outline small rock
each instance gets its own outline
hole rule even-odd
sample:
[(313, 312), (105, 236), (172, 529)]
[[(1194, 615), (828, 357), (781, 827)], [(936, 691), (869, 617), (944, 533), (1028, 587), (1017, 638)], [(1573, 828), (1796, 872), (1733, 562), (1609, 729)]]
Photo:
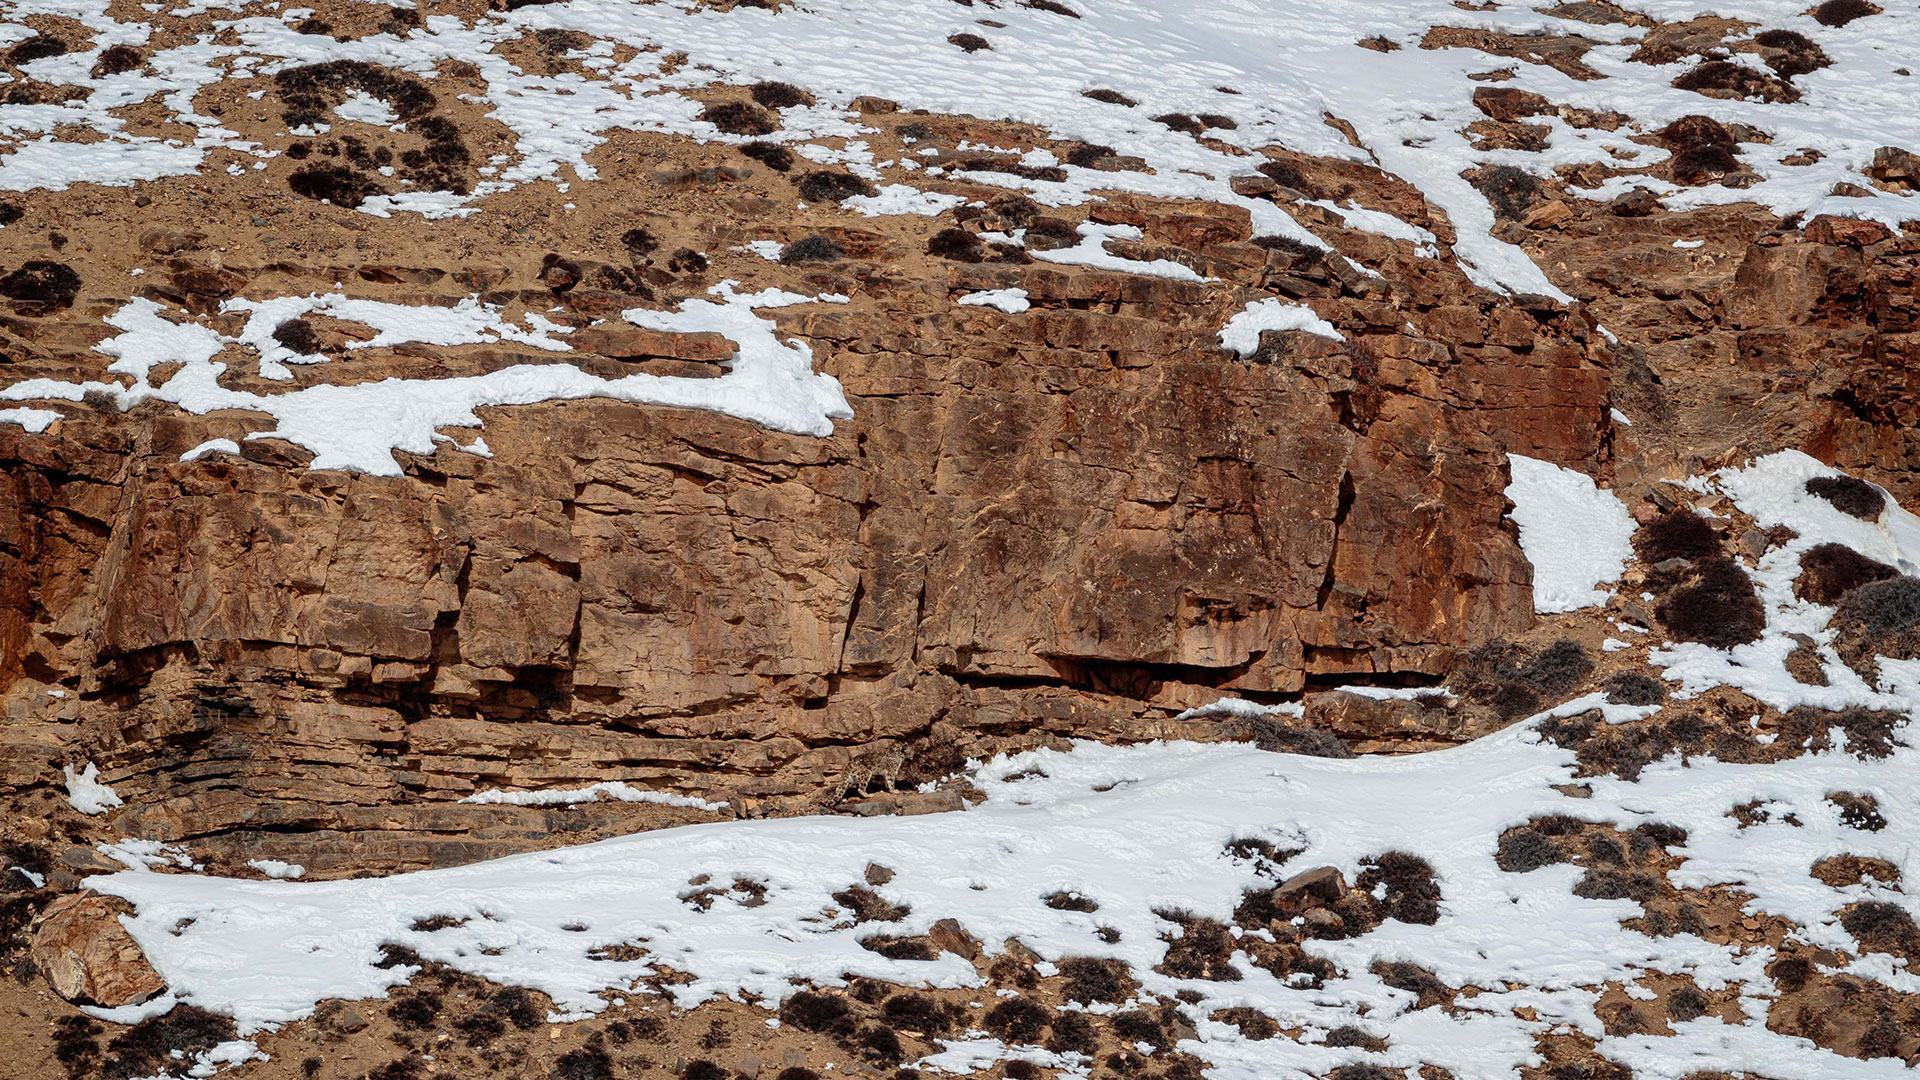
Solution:
[(316, 1012), (316, 1019), (331, 1031), (341, 1034), (353, 1034), (365, 1029), (370, 1024), (364, 1013), (355, 1003), (343, 1001), (333, 1001), (323, 1004)]
[(1275, 889), (1275, 898), (1281, 901), (1311, 897), (1330, 902), (1336, 899), (1345, 892), (1347, 886), (1339, 869), (1332, 866), (1322, 866), (1305, 871), (1288, 879)]
[(1333, 930), (1339, 928), (1343, 925), (1342, 919), (1334, 912), (1325, 908), (1316, 908), (1307, 912), (1303, 917), (1304, 923), (1309, 927), (1316, 930)]
[(1660, 209), (1659, 198), (1644, 189), (1637, 189), (1616, 198), (1609, 203), (1608, 208), (1613, 215), (1624, 217), (1645, 217), (1651, 215)]
[(927, 936), (940, 950), (971, 960), (980, 956), (981, 944), (955, 919), (945, 918), (936, 922), (930, 927)]
[(1522, 219), (1522, 224), (1530, 228), (1547, 228), (1554, 227), (1570, 219), (1573, 215), (1572, 210), (1563, 201), (1553, 200), (1545, 203), (1529, 211)]

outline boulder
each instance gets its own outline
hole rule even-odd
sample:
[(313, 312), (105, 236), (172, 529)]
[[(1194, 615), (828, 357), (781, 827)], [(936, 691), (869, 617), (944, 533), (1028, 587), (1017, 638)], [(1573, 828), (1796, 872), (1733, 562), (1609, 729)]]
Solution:
[(30, 948), (31, 958), (58, 994), (70, 1002), (113, 1008), (145, 1002), (166, 989), (166, 983), (152, 967), (137, 943), (118, 920), (126, 904), (94, 893), (74, 893), (55, 900), (36, 923)]

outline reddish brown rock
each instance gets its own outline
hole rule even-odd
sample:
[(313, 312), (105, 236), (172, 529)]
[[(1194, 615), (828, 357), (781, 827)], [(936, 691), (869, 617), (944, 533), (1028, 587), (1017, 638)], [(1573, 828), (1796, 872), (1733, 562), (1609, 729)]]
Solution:
[[(955, 263), (923, 255), (936, 223), (913, 217), (866, 219), (826, 203), (796, 215), (785, 179), (742, 174), (719, 195), (609, 168), (613, 190), (578, 210), (581, 232), (540, 245), (586, 275), (559, 293), (542, 258), (489, 264), (472, 252), (523, 250), (505, 213), (444, 222), (439, 256), (401, 223), (310, 230), (292, 255), (245, 230), (222, 236), (221, 281), (251, 296), (324, 290), (359, 266), (357, 290), (402, 303), (523, 303), (575, 326), (568, 359), (607, 373), (713, 370), (735, 347), (720, 334), (671, 334), (623, 325), (617, 311), (702, 296), (719, 275), (849, 302), (767, 310), (843, 386), (854, 413), (825, 438), (782, 434), (717, 414), (588, 400), (484, 411), (487, 458), (453, 448), (400, 456), (399, 478), (310, 470), (306, 451), (274, 440), (244, 440), (242, 454), (178, 460), (202, 441), (262, 430), (259, 417), (81, 408), (40, 436), (0, 425), (0, 660), (11, 689), (0, 740), (30, 763), (84, 757), (114, 769), (127, 829), (198, 842), (216, 863), (266, 855), (304, 864), (311, 875), (452, 863), (592, 832), (706, 818), (704, 812), (604, 803), (569, 810), (460, 804), (477, 789), (570, 786), (611, 778), (723, 800), (748, 815), (834, 805), (902, 813), (955, 805), (901, 791), (953, 773), (966, 758), (1070, 735), (1115, 739), (1216, 735), (1212, 723), (1172, 717), (1231, 693), (1297, 693), (1313, 679), (1433, 681), (1457, 650), (1532, 622), (1530, 581), (1500, 494), (1509, 450), (1606, 474), (1611, 352), (1579, 311), (1480, 291), (1450, 262), (1295, 207), (1354, 259), (1253, 243), (1245, 209), (1130, 196), (1046, 212), (1065, 230), (1083, 213), (1143, 230), (1133, 254), (1205, 268), (1203, 283), (1032, 262)], [(339, 381), (474, 373), (553, 358), (500, 346), (375, 348), (362, 343), (296, 375)], [(1346, 340), (1273, 332), (1250, 359), (1220, 349), (1218, 331), (1247, 302), (1275, 294), (1309, 302)], [(19, 372), (60, 378), (99, 368), (97, 318), (46, 321)], [(1356, 164), (1300, 160), (1300, 170), (1449, 236), (1414, 191)], [(735, 250), (746, 238), (847, 236), (840, 260), (791, 268)], [(953, 303), (969, 291), (1019, 286), (1034, 306), (1018, 316)], [(642, 203), (659, 250), (615, 274), (633, 212)], [(1417, 746), (1411, 717), (1354, 718), (1356, 738)], [(623, 135), (675, 160), (734, 151)], [(984, 214), (1038, 214), (983, 191)], [(122, 280), (127, 268), (86, 264), (85, 281)], [(709, 251), (715, 266), (659, 253)]]
[(94, 893), (76, 893), (60, 897), (45, 909), (34, 928), (30, 949), (31, 959), (58, 994), (69, 1001), (112, 1008), (140, 1003), (154, 997), (166, 988), (165, 982), (152, 968), (137, 943), (119, 922), (119, 915), (126, 905)]

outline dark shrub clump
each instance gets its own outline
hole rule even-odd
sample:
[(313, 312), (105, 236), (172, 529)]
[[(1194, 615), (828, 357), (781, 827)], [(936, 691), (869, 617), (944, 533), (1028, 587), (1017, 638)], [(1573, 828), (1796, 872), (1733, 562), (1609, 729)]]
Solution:
[(731, 134), (753, 136), (769, 134), (780, 126), (774, 115), (756, 105), (746, 102), (729, 101), (706, 104), (697, 118), (712, 124), (721, 131)]
[(425, 993), (416, 993), (397, 999), (388, 1010), (389, 1015), (400, 1027), (410, 1030), (422, 1030), (433, 1024), (441, 1009), (441, 1003), (437, 994)]
[(1885, 507), (1885, 497), (1878, 487), (1850, 475), (1811, 477), (1805, 483), (1805, 491), (1829, 502), (1842, 512), (1869, 522), (1877, 521)]
[(982, 1023), (986, 1030), (1009, 1044), (1030, 1044), (1036, 1041), (1047, 1027), (1049, 1014), (1045, 1008), (1024, 997), (1010, 997), (1003, 999), (985, 1013)]
[(1104, 88), (1097, 88), (1083, 91), (1081, 96), (1095, 101), (1127, 107), (1132, 107), (1138, 104), (1136, 100), (1118, 91)]
[(882, 1009), (882, 1016), (890, 1024), (911, 1031), (937, 1036), (949, 1033), (953, 1028), (953, 1018), (933, 999), (920, 993), (905, 992), (894, 994), (886, 999)]
[(738, 147), (742, 154), (765, 165), (776, 172), (786, 172), (791, 169), (795, 160), (795, 154), (784, 145), (763, 141), (753, 141)]
[(1804, 745), (1814, 750), (1823, 750), (1831, 746), (1831, 731), (1836, 728), (1845, 734), (1847, 752), (1864, 760), (1887, 758), (1898, 743), (1894, 737), (1895, 728), (1902, 720), (1901, 714), (1858, 707), (1830, 710), (1801, 706), (1791, 710), (1779, 720), (1779, 739), (1791, 745)]
[(1496, 865), (1504, 872), (1523, 873), (1565, 861), (1564, 855), (1548, 837), (1533, 827), (1523, 826), (1502, 833), (1496, 849)]
[(1075, 892), (1057, 891), (1043, 896), (1043, 903), (1051, 909), (1090, 913), (1099, 910), (1099, 902)]
[(788, 83), (768, 80), (754, 83), (750, 88), (750, 93), (756, 103), (768, 109), (779, 109), (807, 104), (811, 99), (805, 92)]
[(1126, 1043), (1146, 1043), (1157, 1051), (1169, 1049), (1171, 1045), (1163, 1023), (1153, 1014), (1141, 1009), (1133, 1009), (1113, 1014), (1111, 1021), (1114, 1034)]
[(1252, 739), (1257, 748), (1266, 751), (1338, 759), (1349, 759), (1355, 756), (1346, 743), (1337, 736), (1323, 729), (1288, 724), (1273, 716), (1262, 716), (1253, 720), (1250, 725)]
[(1688, 508), (1680, 507), (1663, 513), (1638, 529), (1632, 539), (1633, 547), (1641, 560), (1651, 566), (1673, 559), (1697, 559), (1720, 554), (1722, 539), (1720, 532), (1709, 520)]
[(804, 238), (786, 246), (782, 251), (779, 260), (783, 265), (795, 265), (837, 261), (844, 257), (844, 252), (831, 238), (816, 234)]
[(1826, 0), (1814, 8), (1811, 13), (1813, 18), (1823, 25), (1831, 27), (1842, 27), (1857, 19), (1881, 13), (1883, 9), (1866, 0)]
[(296, 318), (281, 323), (274, 330), (271, 336), (277, 343), (299, 354), (310, 355), (320, 352), (321, 342), (311, 323), (304, 319)]
[(1900, 576), (1898, 571), (1889, 565), (1867, 557), (1844, 545), (1830, 542), (1816, 545), (1803, 553), (1800, 564), (1801, 572), (1795, 583), (1795, 595), (1802, 599), (1823, 604), (1833, 604), (1847, 593), (1863, 585)]
[(47, 260), (29, 260), (0, 279), (0, 294), (12, 300), (63, 308), (71, 306), (80, 288), (81, 280), (78, 274), (66, 264)]
[(1675, 1021), (1685, 1022), (1698, 1018), (1706, 1013), (1710, 1004), (1705, 994), (1696, 987), (1689, 985), (1678, 988), (1669, 995), (1667, 1001), (1668, 1014)]
[(401, 120), (411, 121), (424, 117), (435, 108), (437, 100), (424, 82), (410, 75), (360, 60), (335, 60), (281, 70), (272, 77), (283, 102), (283, 118), (289, 127), (315, 125), (325, 121), (328, 110), (345, 100), (348, 94), (357, 90), (386, 101)]
[(1574, 895), (1588, 899), (1626, 899), (1642, 902), (1652, 899), (1658, 894), (1658, 884), (1651, 875), (1606, 868), (1590, 868), (1573, 889)]
[(1668, 593), (1656, 608), (1656, 615), (1675, 638), (1724, 649), (1759, 639), (1765, 625), (1765, 612), (1749, 576), (1731, 559), (1723, 557), (1697, 561), (1685, 582)]
[(1515, 166), (1498, 165), (1481, 171), (1473, 181), (1474, 185), (1486, 198), (1499, 217), (1509, 220), (1516, 220), (1522, 217), (1540, 195), (1542, 188), (1540, 181), (1531, 174)]
[(848, 1020), (849, 1010), (845, 1001), (837, 997), (813, 991), (800, 991), (784, 999), (778, 1011), (782, 1022), (806, 1031), (821, 1032), (828, 1031)]
[(1563, 695), (1573, 691), (1593, 668), (1593, 663), (1583, 646), (1573, 639), (1563, 638), (1555, 641), (1535, 655), (1518, 673), (1519, 679), (1544, 695)]
[(1045, 1044), (1045, 1048), (1056, 1053), (1074, 1052), (1091, 1055), (1097, 1047), (1098, 1039), (1091, 1023), (1083, 1012), (1058, 1013), (1053, 1019), (1051, 1031)]
[(969, 53), (992, 49), (990, 43), (982, 36), (966, 32), (952, 34), (947, 38), (947, 42)]
[(1854, 904), (1841, 913), (1840, 921), (1842, 926), (1868, 950), (1894, 953), (1907, 953), (1920, 948), (1920, 931), (1911, 915), (1900, 905), (1886, 901), (1869, 900)]
[(1592, 670), (1594, 664), (1582, 645), (1571, 639), (1559, 639), (1535, 654), (1507, 640), (1490, 641), (1458, 657), (1452, 679), (1468, 699), (1489, 706), (1504, 719), (1513, 719), (1537, 711), (1546, 696), (1561, 697), (1576, 689)]
[(181, 1004), (165, 1014), (147, 1019), (119, 1033), (106, 1044), (107, 1059), (102, 1066), (101, 1075), (116, 1080), (148, 1076), (162, 1071), (176, 1060), (175, 1053), (186, 1059), (234, 1038), (236, 1029), (231, 1019), (194, 1006)]
[(288, 185), (293, 192), (304, 197), (346, 208), (356, 208), (371, 197), (388, 194), (384, 187), (365, 175), (347, 167), (336, 165), (307, 166), (289, 175)]
[(804, 174), (795, 184), (800, 197), (809, 202), (836, 202), (856, 196), (874, 194), (874, 188), (866, 181), (849, 173), (826, 170), (816, 170)]
[(928, 241), (927, 254), (961, 262), (980, 262), (984, 257), (984, 246), (977, 236), (963, 229), (951, 227), (936, 232)]
[(1609, 703), (1639, 706), (1647, 706), (1661, 704), (1666, 698), (1666, 686), (1658, 679), (1640, 672), (1618, 672), (1607, 679), (1603, 685)]
[(1905, 659), (1920, 655), (1920, 578), (1901, 576), (1863, 584), (1844, 594), (1837, 605), (1833, 621), (1836, 651), (1856, 670), (1869, 674), (1876, 665), (1876, 656)]
[(137, 69), (144, 65), (145, 57), (139, 49), (125, 44), (116, 44), (102, 51), (97, 59), (91, 74), (97, 78), (103, 76), (123, 73)]
[[(551, 1080), (613, 1080), (614, 1075), (612, 1059), (605, 1050), (590, 1045), (567, 1052), (557, 1059), (550, 1073)], [(704, 1077), (698, 1080), (712, 1080)]]
[(1887, 825), (1887, 821), (1880, 811), (1877, 799), (1873, 794), (1845, 791), (1835, 791), (1827, 794), (1827, 801), (1837, 808), (1842, 824), (1850, 828), (1870, 832), (1882, 831)]
[(21, 66), (40, 59), (62, 55), (69, 51), (67, 45), (58, 38), (44, 34), (38, 34), (22, 41), (11, 48), (8, 53), (8, 60), (16, 66)]
[(1801, 95), (1783, 79), (1725, 60), (1708, 60), (1677, 77), (1671, 83), (1676, 89), (1689, 90), (1706, 96), (1727, 99), (1756, 99), (1773, 102), (1796, 102)]
[(1356, 879), (1356, 886), (1362, 891), (1380, 898), (1376, 901), (1385, 917), (1408, 923), (1432, 925), (1437, 922), (1442, 895), (1432, 866), (1426, 859), (1406, 852), (1389, 851), (1369, 861)]
[(1136, 987), (1124, 964), (1116, 960), (1085, 957), (1072, 957), (1061, 960), (1058, 966), (1059, 973), (1066, 981), (1063, 994), (1069, 1000), (1081, 1003), (1118, 1003), (1127, 1000), (1133, 993)]

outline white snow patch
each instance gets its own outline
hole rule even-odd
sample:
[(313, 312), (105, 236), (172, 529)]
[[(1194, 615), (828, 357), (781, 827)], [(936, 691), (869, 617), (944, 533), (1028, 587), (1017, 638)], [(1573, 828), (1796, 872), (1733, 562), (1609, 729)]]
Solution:
[(895, 215), (937, 216), (966, 201), (966, 196), (924, 191), (903, 184), (889, 184), (881, 187), (875, 196), (855, 196), (842, 201), (841, 205), (869, 217)]
[(1337, 341), (1344, 341), (1344, 336), (1334, 326), (1306, 305), (1273, 298), (1266, 298), (1252, 302), (1232, 317), (1218, 335), (1222, 348), (1232, 351), (1243, 358), (1250, 357), (1258, 350), (1260, 336), (1263, 331), (1300, 331)]
[(1509, 454), (1512, 479), (1504, 493), (1515, 505), (1510, 515), (1519, 527), (1521, 547), (1534, 569), (1534, 608), (1539, 613), (1559, 613), (1603, 604), (1611, 593), (1597, 586), (1618, 580), (1632, 554), (1630, 539), (1635, 527), (1624, 506), (1610, 491), (1598, 488), (1592, 479), (1578, 472), (1524, 456)]
[(20, 426), (27, 432), (33, 434), (44, 433), (52, 423), (63, 419), (63, 414), (53, 410), (29, 408), (0, 409), (0, 423), (8, 423)]
[(235, 440), (224, 438), (215, 438), (201, 442), (181, 455), (180, 461), (192, 461), (216, 453), (240, 455), (240, 447)]
[(399, 118), (386, 101), (354, 89), (348, 93), (343, 101), (333, 109), (334, 113), (344, 120), (361, 122), (384, 127), (395, 123)]
[(461, 799), (464, 803), (533, 806), (567, 805), (593, 802), (602, 799), (625, 802), (639, 802), (699, 809), (712, 812), (724, 811), (729, 805), (726, 801), (711, 801), (696, 797), (638, 788), (622, 781), (608, 781), (577, 788), (524, 791), (484, 790)]
[(270, 878), (281, 880), (294, 880), (302, 877), (305, 872), (305, 866), (272, 859), (251, 859), (246, 864)]
[(1133, 260), (1106, 251), (1106, 243), (1115, 240), (1139, 241), (1144, 235), (1138, 227), (1120, 224), (1104, 224), (1088, 221), (1078, 224), (1077, 229), (1082, 238), (1074, 247), (1052, 250), (1031, 252), (1034, 258), (1045, 261), (1192, 282), (1204, 282), (1210, 280), (1183, 264), (1167, 259)]
[(76, 773), (72, 766), (64, 766), (63, 771), (69, 804), (82, 815), (95, 816), (124, 804), (122, 798), (105, 784), (98, 780), (98, 768), (93, 762), (87, 762), (81, 771)]
[(1017, 314), (1027, 311), (1031, 307), (1026, 289), (1016, 287), (981, 291), (965, 295), (959, 298), (957, 303), (963, 306), (982, 306), (991, 307), (1009, 314)]

